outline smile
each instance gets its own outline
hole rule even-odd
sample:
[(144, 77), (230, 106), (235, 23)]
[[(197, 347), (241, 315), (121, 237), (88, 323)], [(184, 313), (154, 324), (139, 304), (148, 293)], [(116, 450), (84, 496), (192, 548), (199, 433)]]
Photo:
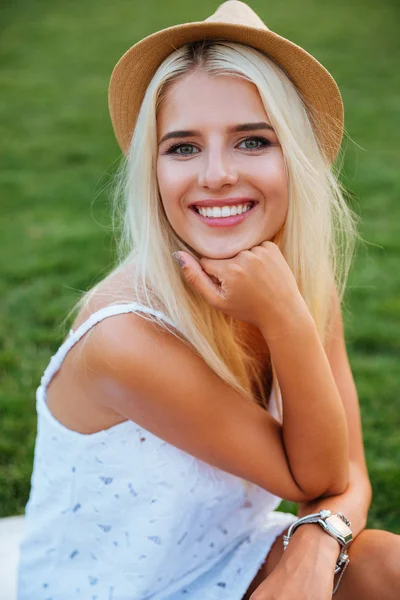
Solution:
[(237, 225), (243, 222), (247, 218), (249, 214), (253, 212), (258, 203), (254, 202), (247, 202), (242, 204), (226, 206), (200, 207), (193, 205), (190, 208), (204, 223), (212, 227), (223, 227)]

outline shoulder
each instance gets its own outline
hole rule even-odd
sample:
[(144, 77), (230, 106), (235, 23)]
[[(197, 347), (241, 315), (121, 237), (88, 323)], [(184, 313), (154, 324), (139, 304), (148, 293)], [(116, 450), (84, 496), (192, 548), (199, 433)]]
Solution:
[(127, 269), (117, 272), (113, 272), (100, 281), (90, 293), (89, 297), (85, 303), (81, 308), (75, 318), (72, 327), (73, 332), (83, 323), (87, 320), (95, 313), (103, 309), (119, 303), (135, 302), (138, 300), (129, 282), (129, 270)]
[(118, 304), (138, 303), (137, 312), (131, 311), (113, 314), (112, 310), (93, 327), (87, 332), (85, 341), (82, 347), (84, 361), (94, 375), (107, 372), (111, 375), (115, 365), (119, 365), (116, 376), (120, 377), (122, 368), (131, 369), (136, 363), (139, 369), (144, 361), (150, 361), (157, 356), (158, 351), (164, 352), (168, 345), (168, 352), (172, 352), (176, 345), (183, 342), (176, 339), (178, 336), (182, 341), (183, 337), (168, 321), (167, 328), (163, 324), (163, 320), (160, 325), (153, 315), (140, 310), (140, 306), (146, 306), (134, 293), (130, 279), (129, 274), (123, 273), (109, 277), (102, 281), (88, 302), (78, 315), (72, 327), (74, 331), (95, 313), (105, 308)]
[(173, 372), (173, 362), (178, 363), (188, 351), (189, 344), (178, 331), (169, 324), (165, 327), (154, 319), (153, 315), (139, 312), (128, 312), (114, 315), (99, 322), (95, 328), (86, 348), (85, 360), (93, 371), (122, 385), (128, 384), (133, 389), (148, 377), (154, 378), (156, 371), (160, 380), (162, 372)]

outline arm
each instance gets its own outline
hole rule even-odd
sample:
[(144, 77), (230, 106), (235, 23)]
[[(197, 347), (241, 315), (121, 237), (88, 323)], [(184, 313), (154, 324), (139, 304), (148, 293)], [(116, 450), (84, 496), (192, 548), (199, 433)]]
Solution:
[[(344, 493), (299, 504), (298, 517), (317, 512), (325, 507), (333, 512), (342, 512), (351, 522), (351, 527), (354, 538), (365, 528), (372, 495), (370, 482), (357, 463), (350, 462), (350, 480), (348, 488)], [(338, 543), (323, 531), (318, 524), (307, 524), (296, 531), (285, 553), (298, 557), (309, 552), (317, 556), (322, 550), (326, 555), (334, 568), (340, 549)]]
[[(349, 485), (344, 493), (330, 496), (299, 504), (298, 516), (301, 517), (311, 513), (317, 512), (323, 508), (328, 508), (335, 512), (340, 510), (351, 522), (351, 526), (354, 538), (365, 528), (372, 495), (372, 490), (368, 474), (362, 438), (362, 432), (360, 412), (356, 388), (347, 356), (340, 305), (337, 295), (335, 294), (334, 300), (335, 322), (332, 339), (327, 349), (327, 354), (333, 375), (344, 406), (348, 423), (349, 437), (349, 455), (350, 477)], [(324, 532), (319, 525), (306, 525), (301, 527), (296, 531), (286, 552), (296, 557), (301, 556), (304, 552), (317, 554), (322, 548), (328, 553), (333, 567), (337, 558), (339, 547), (336, 541)]]
[(84, 348), (84, 361), (91, 378), (91, 386), (95, 393), (96, 387), (108, 393), (104, 408), (135, 422), (163, 440), (209, 464), (254, 483), (276, 495), (298, 502), (316, 497), (299, 488), (291, 473), (282, 439), (282, 428), (276, 419), (253, 401), (247, 399), (217, 376), (198, 353), (187, 343), (137, 314), (127, 314), (113, 316), (98, 323)]
[[(185, 253), (184, 273), (187, 281), (219, 310), (257, 326), (267, 343), (283, 393), (283, 423), (280, 428), (283, 446), (292, 478), (298, 488), (308, 496), (315, 498), (323, 494), (342, 493), (348, 484), (347, 422), (340, 397), (322, 344), (314, 322), (291, 270), (277, 245), (272, 242), (266, 241), (248, 250), (240, 252), (232, 259), (224, 260), (200, 259), (200, 264), (190, 255)], [(260, 446), (261, 457), (268, 461), (268, 470), (272, 468), (272, 458), (269, 453), (264, 455)]]
[(269, 347), (282, 392), (283, 418), (282, 430), (285, 448), (293, 475), (299, 487), (313, 492), (315, 497), (340, 493), (344, 491), (348, 483), (348, 437), (346, 416), (330, 365), (310, 313), (306, 310), (304, 319), (296, 317), (296, 322), (280, 334), (270, 338), (266, 330), (261, 329)]
[[(272, 598), (297, 598), (312, 600), (327, 600), (332, 597), (332, 589), (334, 585), (334, 575), (335, 565), (339, 554), (340, 546), (336, 540), (330, 536), (317, 524), (307, 524), (298, 528), (292, 537), (289, 545), (271, 574), (261, 584), (256, 590), (257, 598), (268, 600)], [(352, 529), (356, 535), (365, 522), (370, 499), (369, 486), (365, 476), (355, 463), (350, 464), (350, 483), (346, 491), (342, 494), (301, 504), (298, 516), (303, 516), (311, 512), (315, 512), (324, 507), (334, 511), (340, 510), (352, 520)], [(359, 509), (360, 519), (356, 514)]]

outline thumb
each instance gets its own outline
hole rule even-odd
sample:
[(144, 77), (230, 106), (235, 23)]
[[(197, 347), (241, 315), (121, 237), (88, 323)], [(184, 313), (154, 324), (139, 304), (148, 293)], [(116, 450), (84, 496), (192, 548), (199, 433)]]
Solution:
[(177, 262), (178, 262), (187, 281), (192, 287), (202, 294), (209, 303), (214, 304), (221, 298), (220, 287), (218, 284), (214, 283), (212, 279), (202, 268), (195, 258), (186, 252), (181, 251), (179, 252), (174, 252), (172, 255)]

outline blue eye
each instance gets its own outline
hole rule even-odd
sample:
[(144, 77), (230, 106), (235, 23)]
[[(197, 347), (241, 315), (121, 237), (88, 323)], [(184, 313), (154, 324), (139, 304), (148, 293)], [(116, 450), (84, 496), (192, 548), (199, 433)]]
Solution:
[(254, 145), (246, 146), (248, 147), (244, 149), (251, 150), (258, 150), (265, 147), (266, 146), (270, 146), (271, 144), (272, 143), (268, 140), (262, 137), (249, 137), (242, 141), (241, 144), (246, 144), (251, 143), (249, 144), (256, 144)]
[[(180, 156), (191, 156), (198, 153), (198, 150), (193, 144), (187, 143), (179, 143), (173, 145), (166, 150), (165, 154), (174, 154)], [(266, 147), (273, 145), (268, 139), (261, 137), (257, 137), (253, 136), (245, 139), (238, 145), (245, 144), (251, 144), (243, 149), (251, 151), (259, 150)], [(195, 149), (197, 152), (194, 152)]]
[[(170, 147), (166, 152), (168, 154), (176, 154), (182, 156), (190, 156), (195, 153), (189, 151), (189, 152), (185, 151), (185, 150), (195, 149), (195, 147), (191, 144), (185, 143), (187, 144), (179, 143), (181, 144), (176, 144)], [(180, 150), (184, 150), (184, 151), (180, 152), (177, 151)]]

